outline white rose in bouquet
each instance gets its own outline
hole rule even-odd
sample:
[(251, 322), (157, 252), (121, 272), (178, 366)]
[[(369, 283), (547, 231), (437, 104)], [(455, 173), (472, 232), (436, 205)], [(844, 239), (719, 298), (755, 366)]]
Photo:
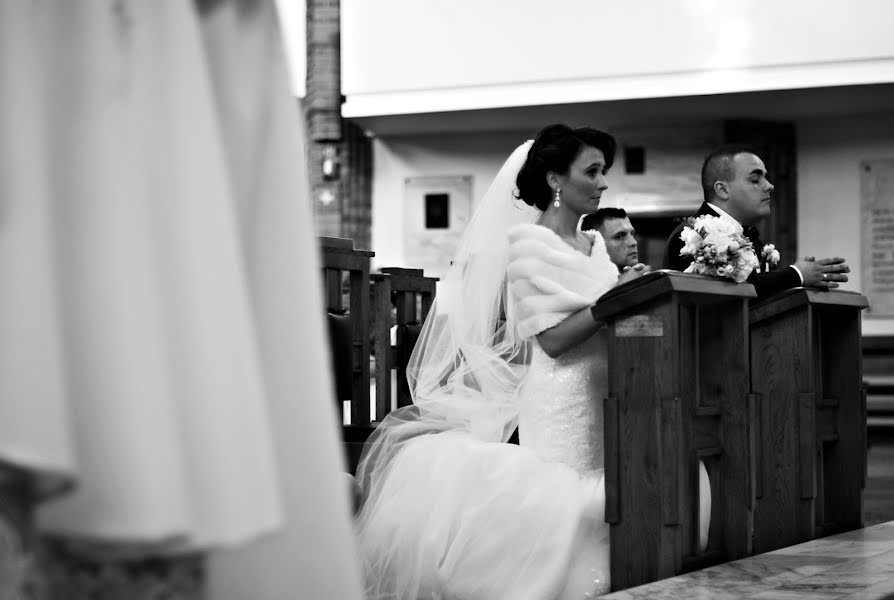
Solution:
[(684, 247), (681, 251), (681, 255), (693, 255), (697, 250), (699, 246), (703, 241), (702, 237), (694, 228), (685, 227), (681, 233), (681, 239), (684, 243)]
[(736, 263), (735, 275), (731, 276), (737, 283), (741, 283), (747, 280), (748, 276), (758, 267), (759, 263), (758, 259), (755, 253), (752, 249), (748, 249), (739, 253)]

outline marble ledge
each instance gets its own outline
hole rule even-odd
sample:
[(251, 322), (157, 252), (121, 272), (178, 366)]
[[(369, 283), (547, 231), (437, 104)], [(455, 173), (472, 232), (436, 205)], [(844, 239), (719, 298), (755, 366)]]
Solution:
[(894, 521), (808, 542), (602, 596), (606, 600), (673, 599), (681, 598), (715, 600), (751, 599), (756, 600), (794, 600), (817, 599), (880, 600), (894, 597)]

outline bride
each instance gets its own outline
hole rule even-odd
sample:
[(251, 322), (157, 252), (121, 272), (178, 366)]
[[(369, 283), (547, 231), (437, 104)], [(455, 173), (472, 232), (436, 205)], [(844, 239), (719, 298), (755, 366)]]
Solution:
[[(648, 271), (642, 264), (618, 274), (598, 233), (578, 230), (580, 216), (596, 212), (617, 147), (612, 135), (593, 129), (551, 124), (513, 152), (486, 193), (465, 233), (414, 351), (407, 373), (415, 404), (389, 414), (368, 443), (357, 472), (363, 502), (356, 521), (369, 598), (555, 599), (591, 597), (609, 590), (609, 532), (604, 517), (602, 402), (607, 393), (605, 324), (595, 321), (589, 309), (603, 293)], [(518, 425), (520, 446), (504, 443)]]

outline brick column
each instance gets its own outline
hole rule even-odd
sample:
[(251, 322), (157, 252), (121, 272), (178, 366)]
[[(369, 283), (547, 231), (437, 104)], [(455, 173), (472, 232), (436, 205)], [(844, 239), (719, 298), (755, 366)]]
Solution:
[(360, 128), (341, 119), (342, 99), (340, 81), (340, 0), (307, 0), (307, 71), (305, 113), (308, 135), (309, 176), (312, 194), (316, 234), (325, 236), (348, 237), (355, 241), (354, 248), (369, 249), (371, 222), (371, 174), (372, 160), (371, 143)]
[(355, 248), (375, 250), (371, 247), (371, 209), (372, 177), (372, 146), (371, 141), (363, 129), (350, 121), (344, 120), (344, 158), (342, 167), (343, 177), (342, 232), (343, 236), (353, 239)]

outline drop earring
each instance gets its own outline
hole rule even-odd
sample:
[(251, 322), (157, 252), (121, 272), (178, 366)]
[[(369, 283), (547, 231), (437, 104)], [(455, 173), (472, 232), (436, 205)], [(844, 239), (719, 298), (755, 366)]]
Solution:
[(555, 195), (553, 204), (556, 208), (560, 207), (561, 189), (557, 188), (555, 192)]

